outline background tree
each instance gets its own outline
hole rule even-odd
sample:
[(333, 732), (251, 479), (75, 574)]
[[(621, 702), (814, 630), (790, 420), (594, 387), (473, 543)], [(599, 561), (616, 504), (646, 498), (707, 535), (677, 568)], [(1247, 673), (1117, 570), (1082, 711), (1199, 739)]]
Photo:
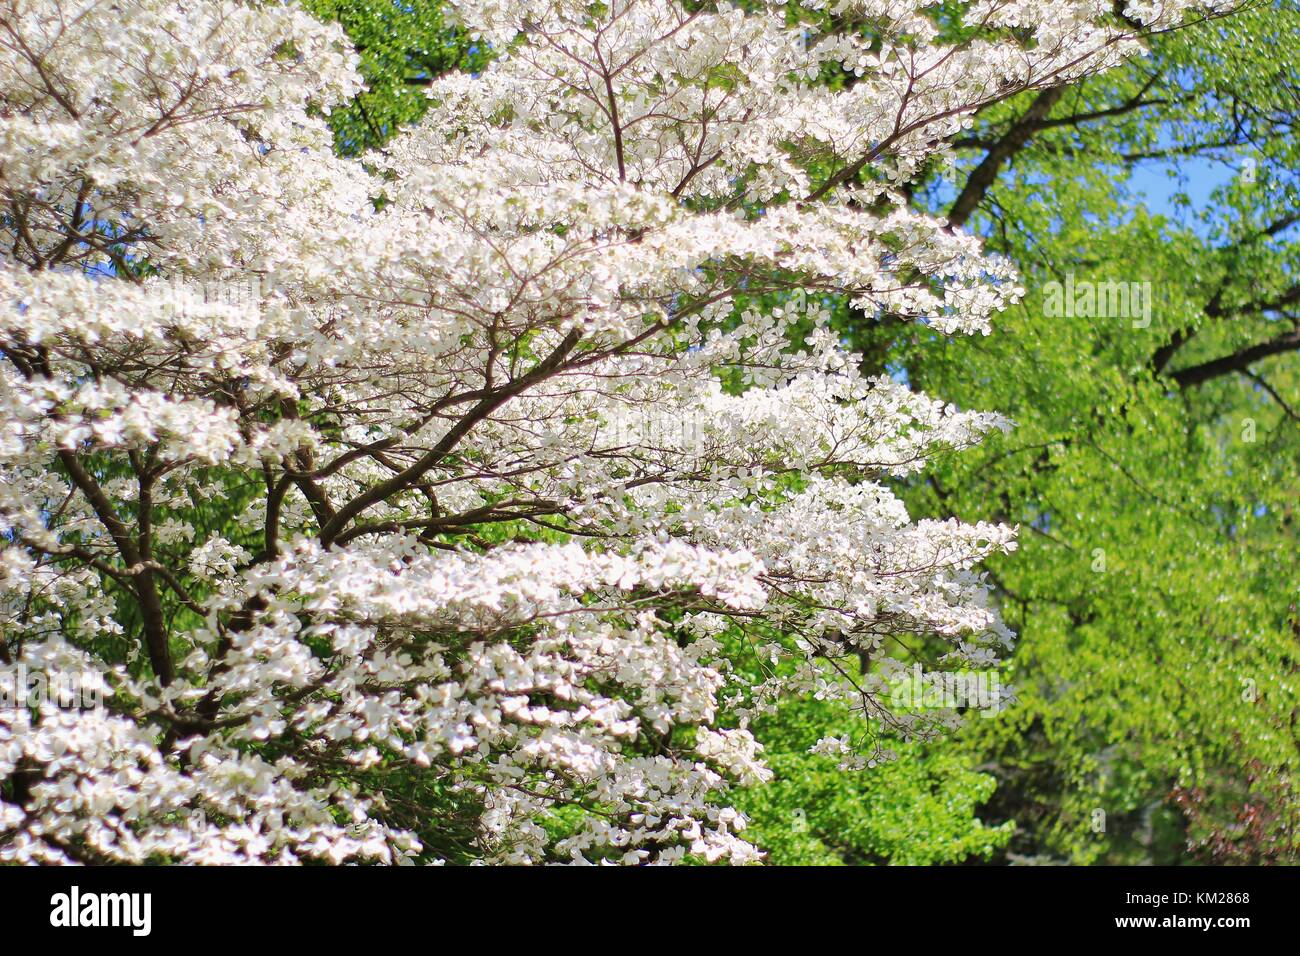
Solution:
[[(984, 111), (970, 133), (956, 141), (962, 168), (956, 177), (924, 176), (915, 185), (916, 202), (971, 226), (1021, 267), (1029, 294), (1001, 320), (1008, 335), (961, 343), (855, 325), (866, 345), (915, 384), (968, 404), (1005, 408), (1019, 427), (917, 482), (907, 499), (916, 509), (1020, 523), (1022, 552), (991, 565), (1005, 612), (1021, 639), (1008, 673), (1019, 689), (1019, 704), (997, 721), (972, 723), (971, 759), (1001, 780), (991, 811), (1018, 821), (1014, 852), (1080, 861), (1293, 862), (1297, 848), (1296, 738), (1296, 502), (1300, 486), (1297, 246), (1297, 11), (1293, 3), (1262, 4), (1153, 40), (1152, 55), (1104, 76), (1030, 95)], [(1044, 292), (1071, 275), (1076, 282), (1148, 282), (1155, 298), (1148, 315), (1111, 308), (1052, 315)], [(1153, 210), (1139, 189), (1164, 193), (1153, 174), (1169, 177), (1172, 211)]]

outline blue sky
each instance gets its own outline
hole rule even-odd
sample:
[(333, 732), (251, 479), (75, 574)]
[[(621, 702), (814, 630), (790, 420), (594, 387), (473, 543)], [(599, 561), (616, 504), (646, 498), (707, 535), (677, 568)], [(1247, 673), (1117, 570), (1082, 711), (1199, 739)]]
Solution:
[[(1129, 178), (1130, 188), (1144, 197), (1147, 207), (1151, 212), (1165, 215), (1172, 221), (1192, 229), (1204, 237), (1207, 227), (1198, 214), (1210, 207), (1212, 191), (1226, 183), (1241, 172), (1224, 163), (1200, 157), (1181, 158), (1179, 165), (1179, 176), (1170, 176), (1173, 164), (1149, 162), (1136, 165)], [(1174, 198), (1180, 193), (1186, 194), (1191, 206), (1179, 205)]]

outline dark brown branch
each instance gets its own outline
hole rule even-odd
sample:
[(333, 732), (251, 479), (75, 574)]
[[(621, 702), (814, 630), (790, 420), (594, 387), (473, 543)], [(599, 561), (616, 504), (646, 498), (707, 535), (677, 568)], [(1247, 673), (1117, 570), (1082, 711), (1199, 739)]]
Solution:
[(1013, 124), (971, 173), (947, 216), (950, 225), (955, 228), (964, 225), (995, 181), (1004, 164), (1023, 148), (1065, 92), (1066, 86), (1055, 86), (1041, 91), (1018, 121)]
[(1192, 388), (1218, 377), (1242, 371), (1255, 362), (1274, 355), (1300, 350), (1300, 328), (1266, 341), (1240, 350), (1236, 352), (1177, 371), (1172, 377), (1182, 389)]
[(1247, 369), (1242, 369), (1241, 374), (1258, 385), (1276, 402), (1287, 416), (1296, 421), (1300, 421), (1300, 415), (1291, 406), (1276, 390), (1270, 383), (1261, 376)]
[(117, 516), (112, 504), (98, 484), (71, 450), (60, 449), (58, 457), (74, 483), (86, 498), (115, 543), (134, 580), (134, 588), (141, 611), (146, 647), (154, 673), (164, 686), (169, 685), (174, 675), (160, 599), (154, 580), (154, 571), (141, 554), (124, 523)]
[(554, 372), (577, 344), (581, 336), (580, 330), (575, 329), (566, 336), (553, 352), (540, 362), (529, 372), (483, 398), (449, 430), (438, 443), (407, 469), (391, 478), (372, 487), (347, 503), (337, 513), (321, 530), (321, 541), (328, 547), (355, 517), (371, 506), (411, 487), (426, 473), (446, 457), (475, 425), (505, 403)]

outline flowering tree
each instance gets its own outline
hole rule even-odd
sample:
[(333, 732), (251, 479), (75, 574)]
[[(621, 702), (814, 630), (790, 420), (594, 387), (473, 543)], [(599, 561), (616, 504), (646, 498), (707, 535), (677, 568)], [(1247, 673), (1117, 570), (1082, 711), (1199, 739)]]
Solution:
[[(1012, 270), (941, 220), (908, 211), (898, 187), (980, 108), (1024, 89), (1053, 87), (1118, 61), (1143, 29), (1175, 19), (1181, 3), (979, 2), (928, 14), (913, 0), (729, 8), (654, 0), (463, 0), (456, 14), (498, 57), (482, 74), (437, 79), (424, 122), (361, 162), (335, 157), (322, 116), (359, 89), (345, 37), (290, 6), (225, 2), (5, 0), (0, 11), (0, 180), (3, 190), (0, 675), (13, 686), (32, 672), (103, 699), (92, 710), (33, 700), (0, 710), (0, 861), (407, 861), (449, 856), (439, 834), (469, 814), (460, 859), (649, 862), (757, 858), (725, 791), (768, 776), (747, 721), (787, 694), (819, 694), (862, 712), (864, 735), (820, 742), (851, 766), (883, 756), (869, 727), (926, 736), (936, 721), (890, 710), (884, 688), (901, 641), (940, 639), (947, 661), (990, 665), (1011, 637), (987, 605), (977, 562), (1014, 544), (1007, 527), (911, 520), (883, 482), (1007, 423), (994, 414), (959, 410), (862, 371), (828, 322), (825, 296), (844, 295), (870, 320), (922, 322), (945, 334), (988, 332), (990, 315), (1019, 294)], [(764, 660), (768, 680), (741, 680), (736, 655)], [(430, 793), (458, 813), (431, 813)]]

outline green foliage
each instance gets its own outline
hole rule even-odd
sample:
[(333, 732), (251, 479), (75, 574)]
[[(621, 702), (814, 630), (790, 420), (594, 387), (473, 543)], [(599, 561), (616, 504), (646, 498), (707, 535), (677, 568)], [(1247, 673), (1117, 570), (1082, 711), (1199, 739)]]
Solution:
[(1014, 828), (1011, 822), (989, 827), (980, 821), (977, 809), (994, 794), (995, 779), (969, 769), (962, 753), (947, 745), (904, 744), (895, 759), (864, 771), (841, 771), (836, 758), (807, 752), (820, 737), (851, 733), (856, 720), (815, 699), (785, 706), (776, 717), (762, 721), (755, 729), (767, 746), (767, 761), (774, 774), (774, 781), (738, 792), (737, 805), (752, 821), (745, 836), (768, 853), (768, 862), (778, 865), (920, 865), (987, 860), (1008, 843)]
[[(1020, 705), (998, 720), (973, 724), (966, 739), (974, 761), (993, 764), (1002, 784), (994, 809), (1021, 822), (1017, 851), (1085, 862), (1267, 861), (1297, 858), (1296, 700), (1300, 645), (1289, 621), (1298, 592), (1296, 503), (1300, 495), (1300, 364), (1288, 349), (1221, 371), (1205, 364), (1231, 358), (1296, 326), (1296, 259), (1296, 51), (1300, 20), (1293, 5), (1278, 4), (1163, 38), (1151, 59), (1069, 90), (1031, 144), (1018, 154), (971, 223), (1021, 267), (1028, 293), (988, 339), (951, 341), (923, 333), (887, 339), (886, 354), (918, 387), (964, 406), (997, 409), (1019, 422), (1014, 432), (955, 458), (909, 492), (913, 511), (1019, 523), (1022, 550), (989, 565), (1007, 616), (1022, 635), (1011, 678), (1019, 687)], [(1155, 297), (1148, 326), (1145, 315), (1051, 315), (1046, 285), (1069, 275), (1078, 282), (1149, 282)], [(1183, 184), (1174, 205), (1194, 205), (1187, 192), (1217, 167), (1230, 172), (1182, 221), (1149, 214), (1127, 178), (1131, 170), (1155, 163)], [(975, 159), (1025, 110), (1023, 100), (992, 110), (970, 139)], [(918, 195), (942, 208), (945, 188), (933, 181)], [(1253, 158), (1255, 179), (1233, 173)], [(883, 348), (879, 333), (863, 330), (872, 347)]]
[(360, 69), (368, 88), (344, 109), (336, 110), (329, 116), (338, 151), (344, 155), (358, 155), (385, 142), (400, 126), (417, 122), (428, 106), (424, 91), (431, 79), (452, 69), (478, 69), (486, 58), (486, 51), (472, 42), (463, 32), (450, 25), (441, 4), (429, 2), (406, 3), (395, 0), (303, 0), (304, 7), (322, 19), (340, 22), (360, 54)]

